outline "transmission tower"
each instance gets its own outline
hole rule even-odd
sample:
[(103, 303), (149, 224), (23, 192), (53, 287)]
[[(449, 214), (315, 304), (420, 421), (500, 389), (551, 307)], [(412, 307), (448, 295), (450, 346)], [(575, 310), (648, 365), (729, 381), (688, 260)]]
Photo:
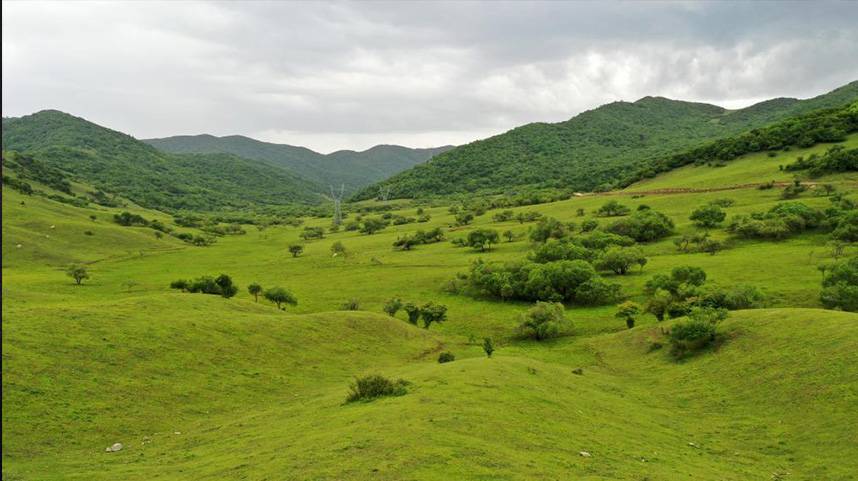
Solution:
[(342, 221), (342, 217), (341, 204), (344, 193), (344, 186), (342, 183), (338, 193), (332, 185), (330, 187), (331, 196), (334, 206), (333, 221), (333, 225), (337, 226), (341, 225)]

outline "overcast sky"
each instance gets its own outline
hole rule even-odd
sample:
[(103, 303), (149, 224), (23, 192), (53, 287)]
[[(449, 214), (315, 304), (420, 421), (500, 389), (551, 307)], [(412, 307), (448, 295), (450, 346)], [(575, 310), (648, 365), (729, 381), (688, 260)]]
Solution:
[(17, 116), (53, 107), (141, 138), (200, 133), (246, 135), (268, 141), (307, 146), (322, 153), (344, 148), (363, 149), (382, 142), (418, 147), (466, 143), (533, 121), (560, 121), (613, 100), (633, 100), (649, 95), (710, 102), (733, 108), (776, 96), (812, 97), (858, 78), (858, 3), (723, 3), (534, 3), (424, 3), (168, 2), (54, 3), (2, 1), (2, 115)]

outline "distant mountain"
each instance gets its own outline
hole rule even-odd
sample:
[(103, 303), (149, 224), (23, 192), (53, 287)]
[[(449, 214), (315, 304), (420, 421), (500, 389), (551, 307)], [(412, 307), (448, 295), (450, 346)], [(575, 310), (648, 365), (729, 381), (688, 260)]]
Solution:
[(653, 159), (663, 157), (708, 141), (733, 135), (812, 110), (844, 105), (858, 98), (858, 80), (824, 95), (807, 100), (789, 99), (774, 99), (739, 110), (729, 110), (713, 105), (680, 101), (657, 97), (645, 97), (633, 103), (616, 102), (585, 112), (559, 124), (535, 123), (522, 126), (502, 134), (455, 148), (378, 184), (361, 189), (353, 198), (357, 200), (372, 198), (382, 185), (390, 187), (391, 197), (416, 197), (471, 192), (497, 193), (529, 187), (545, 187), (585, 191), (612, 186)]
[(342, 184), (351, 192), (388, 177), (426, 161), (438, 154), (450, 150), (452, 146), (422, 149), (415, 149), (392, 145), (379, 145), (365, 151), (359, 152), (344, 150), (325, 155), (303, 147), (264, 142), (238, 135), (219, 137), (205, 134), (192, 136), (178, 136), (156, 139), (148, 139), (142, 140), (160, 150), (173, 153), (228, 153), (265, 162), (283, 168), (320, 185), (327, 191), (328, 185), (338, 186)]
[(319, 202), (322, 187), (291, 173), (263, 162), (224, 153), (210, 154), (167, 154), (130, 136), (56, 110), (46, 110), (30, 115), (2, 120), (2, 150), (25, 152), (47, 164), (106, 191), (119, 194), (143, 206), (170, 211), (185, 209), (208, 211)]

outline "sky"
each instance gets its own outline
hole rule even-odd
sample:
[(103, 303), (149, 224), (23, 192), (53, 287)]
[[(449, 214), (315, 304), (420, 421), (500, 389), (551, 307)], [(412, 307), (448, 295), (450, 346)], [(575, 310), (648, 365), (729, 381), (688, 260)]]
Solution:
[(2, 116), (20, 116), (51, 107), (143, 139), (184, 134), (245, 135), (265, 141), (302, 145), (324, 153), (342, 149), (362, 150), (381, 143), (423, 147), (465, 143), (494, 135), (531, 121), (557, 122), (614, 100), (633, 101), (648, 95), (713, 103), (735, 109), (772, 97), (812, 97), (858, 79), (858, 2), (699, 3), (695, 2), (339, 2), (2, 2)]

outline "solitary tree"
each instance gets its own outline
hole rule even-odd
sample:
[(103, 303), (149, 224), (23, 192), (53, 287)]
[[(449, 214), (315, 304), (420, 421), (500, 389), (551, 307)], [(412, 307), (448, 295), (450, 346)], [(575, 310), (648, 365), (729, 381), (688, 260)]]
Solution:
[(483, 342), (482, 346), (485, 353), (486, 353), (487, 357), (491, 358), (492, 355), (495, 350), (493, 343), (492, 338), (488, 337), (486, 337)]
[(563, 304), (558, 303), (543, 302), (539, 301), (522, 316), (522, 323), (520, 328), (524, 334), (538, 340), (542, 340), (559, 336), (567, 328), (569, 323), (565, 317)]
[(642, 268), (646, 263), (646, 259), (641, 249), (633, 247), (631, 248), (611, 247), (602, 256), (597, 263), (598, 268), (612, 271), (619, 275), (623, 275), (627, 273), (633, 265), (638, 264)]
[(409, 323), (416, 325), (420, 317), (421, 313), (420, 308), (413, 303), (409, 302), (403, 306), (403, 310), (407, 313)]
[(620, 319), (624, 319), (629, 329), (633, 328), (635, 324), (635, 318), (640, 312), (640, 307), (637, 303), (630, 301), (626, 301), (618, 306), (618, 310), (614, 316)]
[(258, 298), (259, 294), (263, 292), (263, 289), (261, 285), (255, 282), (249, 285), (247, 289), (250, 294), (254, 296), (255, 300), (255, 302), (258, 302)]
[(67, 269), (66, 274), (70, 277), (72, 277), (77, 285), (80, 285), (84, 279), (90, 278), (87, 270), (84, 266), (78, 265), (72, 265)]
[(264, 297), (271, 302), (275, 303), (278, 309), (285, 310), (285, 307), (282, 307), (282, 304), (297, 305), (297, 299), (292, 293), (281, 287), (272, 287), (264, 291)]
[(291, 253), (293, 257), (297, 257), (302, 254), (304, 249), (302, 245), (298, 244), (291, 244), (288, 249), (290, 253)]
[(364, 220), (360, 231), (365, 234), (370, 235), (383, 229), (388, 225), (384, 220), (376, 218), (368, 218)]

